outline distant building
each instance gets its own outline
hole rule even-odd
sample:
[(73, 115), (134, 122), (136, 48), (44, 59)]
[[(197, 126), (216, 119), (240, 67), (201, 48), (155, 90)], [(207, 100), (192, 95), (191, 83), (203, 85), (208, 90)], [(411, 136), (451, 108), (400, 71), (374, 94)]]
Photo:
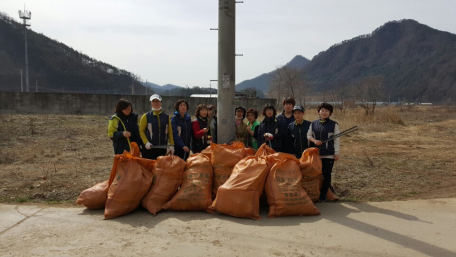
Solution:
[[(190, 95), (190, 97), (194, 97), (209, 98), (217, 98), (217, 94), (215, 93), (213, 94), (194, 94)], [(245, 98), (249, 97), (248, 94), (241, 92), (235, 92), (235, 98)]]

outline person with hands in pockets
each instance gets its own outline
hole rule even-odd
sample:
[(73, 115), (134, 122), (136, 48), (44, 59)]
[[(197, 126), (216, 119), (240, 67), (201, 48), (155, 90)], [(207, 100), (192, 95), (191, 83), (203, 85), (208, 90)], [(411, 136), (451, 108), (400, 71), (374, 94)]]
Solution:
[(174, 152), (174, 145), (173, 134), (170, 116), (162, 111), (162, 98), (157, 94), (153, 94), (150, 98), (151, 110), (143, 115), (140, 121), (140, 135), (144, 146), (142, 150), (142, 158), (155, 159), (160, 156), (166, 155), (168, 150), (172, 155)]
[(326, 103), (322, 103), (317, 108), (320, 118), (312, 122), (309, 128), (307, 135), (309, 141), (318, 147), (320, 156), (322, 163), (322, 167), (323, 183), (320, 192), (320, 202), (325, 202), (327, 199), (327, 194), (328, 190), (331, 186), (331, 175), (333, 167), (335, 161), (339, 160), (340, 137), (333, 140), (328, 141), (324, 143), (323, 142), (332, 136), (340, 133), (338, 123), (330, 119), (330, 117), (333, 111), (333, 105)]

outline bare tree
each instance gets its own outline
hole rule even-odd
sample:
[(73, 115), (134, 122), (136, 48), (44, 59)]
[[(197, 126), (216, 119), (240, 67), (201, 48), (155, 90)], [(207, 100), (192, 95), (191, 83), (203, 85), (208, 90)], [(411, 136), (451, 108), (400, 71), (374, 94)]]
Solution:
[(244, 93), (249, 97), (257, 97), (257, 91), (255, 87), (251, 87), (247, 88), (243, 90), (240, 91)]
[(324, 95), (324, 96), (326, 100), (326, 96), (330, 102), (332, 102), (335, 108), (340, 110), (344, 114), (346, 110), (351, 104), (353, 102), (349, 100), (352, 98), (352, 93), (349, 88), (349, 83), (346, 81), (338, 81), (336, 85), (336, 89), (332, 90), (331, 90)]
[(375, 109), (378, 102), (383, 95), (382, 91), (383, 85), (383, 76), (372, 76), (366, 77), (361, 79), (354, 82), (352, 89), (353, 95), (358, 105), (362, 107), (365, 111), (366, 115), (375, 113)]
[(303, 70), (287, 66), (280, 66), (282, 67), (277, 67), (272, 76), (270, 88), (270, 94), (277, 96), (277, 104), (283, 96), (290, 96), (298, 100), (299, 103), (301, 104), (305, 103), (305, 96), (310, 92), (306, 84)]

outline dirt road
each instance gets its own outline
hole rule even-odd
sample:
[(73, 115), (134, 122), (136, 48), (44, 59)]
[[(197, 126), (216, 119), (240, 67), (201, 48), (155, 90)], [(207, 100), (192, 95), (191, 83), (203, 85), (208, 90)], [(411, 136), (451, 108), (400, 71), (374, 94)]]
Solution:
[(201, 212), (181, 212), (165, 211), (153, 216), (145, 210), (138, 210), (125, 216), (110, 220), (103, 220), (103, 211), (93, 211), (82, 208), (73, 208), (44, 205), (0, 205), (0, 256), (194, 256), (415, 256), (456, 256), (456, 198), (367, 203), (356, 203), (346, 202), (317, 204), (322, 216), (267, 218), (267, 208), (261, 210), (262, 221), (235, 218), (221, 214), (212, 214)]

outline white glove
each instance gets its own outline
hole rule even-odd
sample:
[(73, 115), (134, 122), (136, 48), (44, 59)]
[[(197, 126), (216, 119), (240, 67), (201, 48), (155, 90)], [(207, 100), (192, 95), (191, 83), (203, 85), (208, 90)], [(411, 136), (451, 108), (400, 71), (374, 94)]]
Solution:
[(153, 145), (149, 142), (147, 142), (145, 146), (146, 148), (146, 149), (150, 150), (152, 146)]
[(266, 133), (265, 132), (264, 137), (272, 138), (274, 136), (270, 133)]
[(174, 146), (168, 146), (167, 149), (169, 151), (170, 155), (174, 155)]

